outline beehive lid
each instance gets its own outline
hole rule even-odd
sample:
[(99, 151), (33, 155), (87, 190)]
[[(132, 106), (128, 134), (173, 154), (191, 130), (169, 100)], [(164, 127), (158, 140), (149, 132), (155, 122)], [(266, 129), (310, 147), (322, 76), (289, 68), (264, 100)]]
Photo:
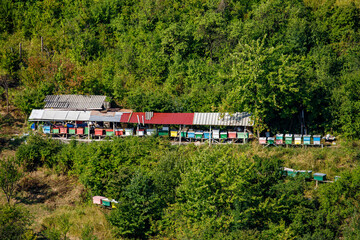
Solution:
[(326, 175), (327, 174), (321, 173), (314, 173), (314, 176), (325, 177)]
[(285, 137), (291, 137), (292, 139), (293, 134), (285, 134)]

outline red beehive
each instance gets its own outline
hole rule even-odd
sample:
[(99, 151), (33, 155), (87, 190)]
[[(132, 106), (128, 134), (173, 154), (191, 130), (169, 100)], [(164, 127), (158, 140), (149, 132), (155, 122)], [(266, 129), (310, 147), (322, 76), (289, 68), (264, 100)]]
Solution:
[(95, 135), (99, 136), (103, 135), (103, 129), (95, 129)]
[(84, 128), (77, 128), (76, 131), (76, 133), (80, 135), (84, 134)]

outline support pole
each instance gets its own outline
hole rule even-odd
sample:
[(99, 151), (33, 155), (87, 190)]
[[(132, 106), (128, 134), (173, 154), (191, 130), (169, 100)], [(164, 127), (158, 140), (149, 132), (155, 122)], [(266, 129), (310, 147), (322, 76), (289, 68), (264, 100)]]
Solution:
[(90, 140), (90, 122), (88, 122), (87, 126), (88, 124), (88, 140)]
[(209, 138), (209, 147), (211, 147), (211, 146), (212, 142), (211, 144), (212, 138), (212, 129), (210, 124)]
[(179, 130), (179, 145), (181, 145), (181, 125), (180, 123)]

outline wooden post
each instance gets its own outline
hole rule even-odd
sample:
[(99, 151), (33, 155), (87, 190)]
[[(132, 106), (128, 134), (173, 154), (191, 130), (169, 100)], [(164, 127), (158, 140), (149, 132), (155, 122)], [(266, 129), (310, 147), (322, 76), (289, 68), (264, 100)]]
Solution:
[(90, 122), (88, 122), (88, 140), (90, 140)]
[(179, 130), (179, 145), (181, 145), (181, 125), (180, 123)]
[(211, 148), (212, 135), (212, 131), (211, 133), (212, 129), (210, 124), (209, 140), (209, 145)]

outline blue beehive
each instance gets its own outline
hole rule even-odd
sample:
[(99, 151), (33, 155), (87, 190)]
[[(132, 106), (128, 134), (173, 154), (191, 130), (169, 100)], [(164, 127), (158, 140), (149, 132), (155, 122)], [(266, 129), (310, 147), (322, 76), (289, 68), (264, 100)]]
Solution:
[(303, 138), (303, 144), (306, 145), (310, 145), (311, 143), (311, 135), (304, 135)]
[(48, 134), (50, 134), (50, 126), (43, 126), (42, 129), (43, 129), (43, 133)]
[(320, 145), (321, 137), (320, 135), (314, 135), (313, 138), (313, 144), (316, 145)]

